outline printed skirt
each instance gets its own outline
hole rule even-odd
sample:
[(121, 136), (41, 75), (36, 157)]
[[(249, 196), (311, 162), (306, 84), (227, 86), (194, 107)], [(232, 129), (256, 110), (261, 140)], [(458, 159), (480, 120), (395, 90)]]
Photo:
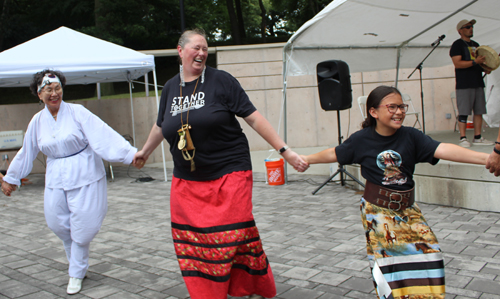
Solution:
[(388, 209), (371, 204), (362, 198), (360, 207), (362, 220), (365, 231), (367, 246), (367, 252), (377, 293), (379, 298), (410, 299), (445, 299), (445, 292), (444, 263), (439, 245), (436, 237), (428, 225), (417, 204), (409, 208), (399, 211)]
[(252, 192), (253, 180), (251, 171), (241, 171), (228, 174), (218, 179), (209, 181), (191, 181), (173, 178), (170, 197), (171, 201), (172, 236), (181, 272), (192, 299), (227, 299), (228, 294), (235, 297), (241, 297), (256, 294), (269, 298), (276, 296), (276, 288), (274, 278), (266, 255), (263, 249), (259, 234), (252, 213)]

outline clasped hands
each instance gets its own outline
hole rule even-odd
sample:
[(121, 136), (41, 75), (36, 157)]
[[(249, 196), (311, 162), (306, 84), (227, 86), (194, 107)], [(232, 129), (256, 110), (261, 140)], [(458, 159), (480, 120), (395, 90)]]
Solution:
[(298, 154), (290, 149), (285, 151), (282, 155), (285, 159), (295, 170), (299, 172), (303, 172), (307, 170), (309, 168), (309, 164), (303, 159), (303, 156), (298, 155)]
[(141, 169), (145, 164), (148, 158), (149, 157), (145, 155), (142, 150), (140, 151), (138, 151), (134, 156), (132, 163), (132, 165), (138, 169)]
[(15, 185), (10, 184), (2, 180), (1, 183), (1, 191), (7, 196), (11, 196), (11, 193), (16, 190), (17, 186)]

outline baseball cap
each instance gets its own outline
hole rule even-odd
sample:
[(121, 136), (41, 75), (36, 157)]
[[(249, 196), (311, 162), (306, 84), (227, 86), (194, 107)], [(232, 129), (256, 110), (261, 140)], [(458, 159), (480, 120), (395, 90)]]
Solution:
[(463, 20), (461, 20), (457, 25), (457, 30), (459, 30), (465, 25), (469, 23), (473, 25), (477, 22), (476, 21), (475, 19), (470, 20), (470, 21), (465, 19)]

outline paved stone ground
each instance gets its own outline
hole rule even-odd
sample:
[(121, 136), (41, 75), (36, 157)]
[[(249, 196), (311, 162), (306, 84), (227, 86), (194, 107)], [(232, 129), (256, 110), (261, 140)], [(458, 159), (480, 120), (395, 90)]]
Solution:
[[(156, 168), (145, 168), (145, 172), (158, 180), (150, 182), (134, 182), (140, 173), (132, 168), (128, 174), (128, 167), (116, 167), (115, 172), (116, 181), (108, 184), (109, 211), (101, 231), (91, 245), (90, 267), (81, 294), (66, 296), (67, 264), (61, 241), (46, 227), (43, 212), (43, 175), (28, 176), (32, 183), (15, 192), (11, 198), (0, 196), (0, 298), (156, 298), (176, 299), (189, 297), (178, 268), (171, 238), (168, 193), (171, 184), (163, 182), (163, 170)], [(322, 176), (300, 175), (290, 176), (290, 184), (285, 186), (267, 186), (262, 173), (256, 173), (254, 188), (254, 215), (276, 279), (278, 294), (276, 298), (291, 299), (376, 298), (370, 278), (368, 263), (365, 255), (364, 236), (360, 220), (358, 202), (360, 194), (331, 182), (314, 196), (310, 194), (326, 178)], [(437, 235), (445, 255), (447, 298), (462, 299), (469, 298), (500, 299), (500, 214), (433, 205), (419, 204)]]

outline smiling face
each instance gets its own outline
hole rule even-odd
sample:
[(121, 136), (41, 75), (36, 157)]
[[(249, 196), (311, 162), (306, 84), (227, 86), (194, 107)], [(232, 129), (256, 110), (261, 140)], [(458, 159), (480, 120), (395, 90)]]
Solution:
[(394, 114), (390, 112), (386, 105), (394, 104), (399, 105), (403, 104), (402, 98), (400, 94), (395, 93), (391, 93), (384, 97), (377, 108), (372, 107), (369, 112), (372, 117), (376, 119), (376, 125), (375, 129), (380, 135), (387, 136), (393, 135), (402, 125), (406, 114), (402, 110), (398, 108)]
[(186, 80), (187, 81), (191, 81), (192, 77), (197, 77), (201, 74), (205, 67), (206, 61), (208, 54), (208, 45), (206, 39), (202, 35), (194, 34), (189, 37), (189, 40), (182, 48), (180, 45), (177, 47), (179, 55), (181, 59)]
[(52, 114), (57, 113), (61, 104), (62, 99), (63, 95), (63, 90), (59, 83), (54, 82), (52, 83), (43, 87), (43, 88), (38, 94), (39, 99), (44, 102), (44, 103), (50, 111)]

